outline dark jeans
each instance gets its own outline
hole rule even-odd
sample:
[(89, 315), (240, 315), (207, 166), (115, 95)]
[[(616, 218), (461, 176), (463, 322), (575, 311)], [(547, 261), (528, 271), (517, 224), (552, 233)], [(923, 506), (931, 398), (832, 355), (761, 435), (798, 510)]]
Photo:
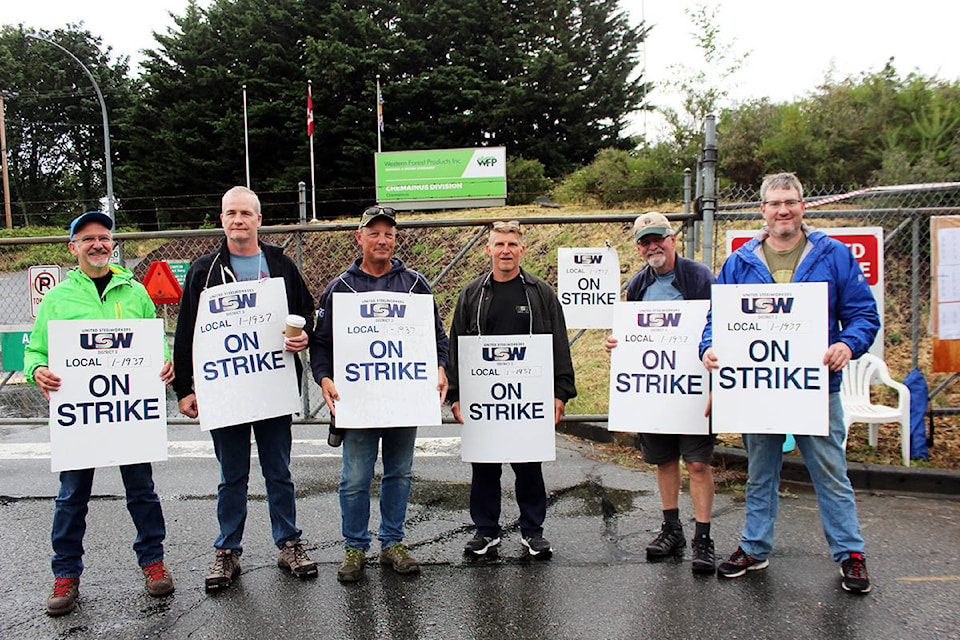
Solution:
[[(499, 520), (501, 508), (501, 485), (502, 463), (473, 463), (470, 502), (471, 517), (480, 535), (498, 538), (500, 532)], [(515, 476), (515, 491), (520, 512), (520, 522), (521, 534), (526, 537), (542, 535), (542, 526), (546, 513), (546, 495), (541, 462), (526, 462), (524, 463), (511, 463)]]
[[(51, 538), (54, 553), (51, 565), (55, 577), (79, 577), (83, 570), (83, 539), (86, 528), (86, 518), (95, 469), (83, 469), (60, 472), (60, 488), (56, 503)], [(163, 559), (163, 541), (165, 537), (165, 524), (159, 499), (154, 489), (151, 464), (146, 463), (119, 466), (126, 493), (127, 508), (137, 529), (137, 535), (133, 547), (141, 567)]]
[(251, 451), (251, 428), (256, 441), (261, 470), (264, 478), (273, 540), (279, 549), (289, 540), (300, 540), (301, 530), (296, 527), (295, 489), (289, 469), (292, 441), (290, 415), (211, 430), (216, 456), (220, 463), (221, 479), (218, 489), (217, 513), (220, 532), (213, 546), (218, 549), (232, 549), (242, 554), (241, 544), (247, 513), (247, 498)]

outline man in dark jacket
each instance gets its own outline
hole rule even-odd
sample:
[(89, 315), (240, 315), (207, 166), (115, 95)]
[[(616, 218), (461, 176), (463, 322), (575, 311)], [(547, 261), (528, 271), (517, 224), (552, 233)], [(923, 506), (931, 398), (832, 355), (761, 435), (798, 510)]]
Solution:
[[(300, 578), (316, 576), (317, 568), (307, 555), (300, 541), (302, 531), (296, 525), (295, 491), (289, 468), (292, 440), (290, 414), (282, 416), (214, 429), (210, 431), (221, 470), (217, 510), (220, 532), (214, 544), (217, 551), (214, 565), (204, 581), (207, 592), (228, 588), (240, 573), (241, 542), (247, 511), (247, 491), (250, 462), (250, 431), (255, 435), (261, 469), (264, 476), (273, 537), (279, 550), (278, 565)], [(224, 193), (220, 218), (226, 237), (218, 250), (195, 260), (188, 272), (181, 301), (174, 346), (175, 387), (181, 413), (195, 419), (204, 408), (198, 405), (194, 385), (193, 341), (200, 294), (206, 288), (227, 283), (273, 277), (284, 278), (288, 310), (307, 319), (302, 334), (284, 339), (284, 350), (297, 353), (306, 349), (313, 326), (313, 299), (295, 263), (279, 247), (259, 242), (258, 233), (262, 218), (258, 196), (246, 187), (235, 187)], [(302, 372), (299, 358), (295, 358), (298, 381)]]
[[(345, 541), (345, 557), (338, 570), (338, 581), (355, 582), (362, 578), (371, 539), (369, 530), (370, 490), (379, 446), (383, 464), (380, 494), (380, 525), (378, 533), (381, 564), (390, 565), (398, 574), (418, 574), (420, 565), (403, 544), (406, 512), (412, 481), (412, 466), (417, 426), (379, 428), (372, 424), (370, 428), (343, 429), (343, 465), (339, 490), (343, 534)], [(396, 239), (396, 214), (392, 208), (373, 206), (363, 212), (355, 238), (363, 254), (346, 271), (331, 281), (321, 295), (318, 307), (318, 326), (311, 343), (311, 365), (314, 377), (321, 386), (324, 399), (334, 416), (336, 401), (341, 399), (334, 383), (333, 332), (334, 294), (385, 291), (432, 295), (431, 288), (424, 277), (393, 256)], [(434, 303), (434, 318), (438, 368), (438, 400), (442, 405), (447, 389), (446, 367), (448, 355), (448, 340)]]
[[(679, 495), (681, 484), (680, 456), (684, 458), (690, 481), (690, 494), (696, 518), (696, 529), (692, 545), (692, 570), (696, 573), (713, 573), (715, 566), (714, 544), (710, 536), (710, 526), (714, 487), (711, 465), (715, 440), (715, 435), (646, 434), (641, 434), (641, 445), (644, 462), (657, 466), (658, 487), (661, 495), (664, 519), (659, 533), (646, 549), (647, 559), (653, 561), (676, 555), (682, 555), (686, 542), (679, 517)], [(714, 277), (709, 268), (702, 264), (676, 255), (676, 241), (669, 219), (657, 212), (648, 212), (638, 217), (634, 224), (634, 238), (639, 251), (647, 263), (627, 284), (626, 301), (709, 300)], [(617, 340), (611, 335), (604, 344), (608, 352), (617, 346)]]
[[(555, 424), (562, 419), (566, 402), (576, 396), (575, 378), (562, 308), (552, 287), (521, 269), (520, 264), (524, 249), (519, 221), (494, 222), (485, 250), (492, 260), (492, 270), (467, 284), (459, 296), (452, 323), (448, 397), (452, 402), (453, 416), (462, 424), (459, 399), (458, 337), (473, 335), (551, 334), (553, 348)], [(474, 557), (482, 556), (500, 544), (501, 463), (472, 463), (470, 509), (477, 533), (465, 546), (464, 554)], [(521, 541), (531, 556), (547, 560), (554, 550), (543, 535), (543, 523), (546, 513), (546, 495), (541, 462), (511, 463), (516, 479), (515, 489), (520, 513)]]

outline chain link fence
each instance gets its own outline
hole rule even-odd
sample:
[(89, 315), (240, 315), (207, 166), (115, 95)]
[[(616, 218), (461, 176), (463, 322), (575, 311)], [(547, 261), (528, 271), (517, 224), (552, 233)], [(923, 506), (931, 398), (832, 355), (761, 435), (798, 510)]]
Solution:
[[(885, 304), (885, 356), (893, 375), (901, 379), (914, 366), (924, 372), (932, 389), (941, 408), (960, 406), (960, 398), (948, 388), (951, 376), (931, 373), (932, 340), (928, 330), (930, 311), (930, 216), (960, 215), (960, 188), (956, 185), (910, 185), (871, 190), (808, 187), (806, 220), (815, 227), (882, 227), (884, 240)], [(490, 266), (483, 249), (489, 219), (429, 219), (402, 221), (395, 256), (422, 273), (434, 286), (435, 298), (448, 327), (460, 288)], [(525, 268), (555, 285), (557, 280), (556, 249), (561, 246), (601, 246), (607, 241), (619, 251), (623, 282), (642, 266), (629, 229), (639, 211), (602, 215), (536, 216), (542, 210), (532, 207), (518, 210), (525, 229)], [(298, 264), (315, 299), (327, 284), (360, 255), (354, 238), (355, 222), (263, 227), (260, 235), (265, 242), (281, 245)], [(60, 265), (64, 273), (77, 264), (67, 249), (65, 237), (0, 239), (0, 329), (32, 326), (27, 268), (36, 264)], [(219, 246), (223, 234), (220, 229), (116, 234), (122, 246), (123, 261), (141, 281), (152, 261), (189, 262)], [(711, 267), (717, 272), (726, 254), (727, 230), (754, 230), (760, 227), (759, 195), (756, 187), (727, 187), (720, 192), (713, 226)], [(605, 330), (571, 333), (579, 389), (603, 398), (608, 380), (593, 351), (599, 350)], [(0, 378), (0, 419), (41, 419), (47, 415), (47, 403), (36, 388), (18, 382), (16, 375), (6, 371)], [(679, 214), (670, 216), (684, 221), (677, 250), (689, 257), (702, 258), (704, 241), (691, 217)], [(319, 388), (310, 376), (305, 376), (304, 419), (325, 421), (326, 414)], [(179, 312), (177, 304), (160, 304), (157, 309), (171, 335)], [(591, 418), (603, 418), (604, 407), (588, 407)], [(171, 394), (169, 416), (179, 416)]]
[[(424, 275), (432, 285), (441, 316), (448, 328), (459, 292), (465, 283), (489, 269), (489, 259), (484, 252), (489, 218), (401, 221), (395, 256)], [(630, 233), (636, 212), (608, 215), (522, 216), (526, 249), (524, 268), (555, 285), (557, 280), (556, 248), (570, 245), (569, 238), (589, 239), (587, 246), (602, 246), (606, 241), (619, 250), (622, 270), (630, 275), (642, 266)], [(327, 284), (360, 256), (355, 236), (356, 222), (262, 227), (259, 235), (264, 242), (283, 246), (287, 255), (296, 261), (316, 301)], [(76, 265), (64, 237), (0, 239), (0, 300), (6, 301), (0, 311), (0, 331), (32, 327), (28, 267), (37, 264), (59, 265), (64, 274)], [(123, 262), (141, 282), (153, 261), (189, 262), (218, 248), (224, 234), (221, 229), (114, 234), (122, 248)], [(23, 377), (5, 374), (6, 380), (0, 391), (0, 420), (40, 420), (48, 415), (47, 403), (38, 389), (23, 383)], [(309, 374), (305, 378), (303, 421), (325, 421), (329, 418), (319, 387)], [(605, 331), (595, 330), (579, 334), (574, 349), (599, 351)], [(171, 340), (179, 310), (179, 304), (158, 304), (158, 315), (163, 319)], [(179, 415), (173, 393), (168, 391), (168, 414), (173, 422)], [(595, 380), (599, 376), (577, 372), (582, 381)]]

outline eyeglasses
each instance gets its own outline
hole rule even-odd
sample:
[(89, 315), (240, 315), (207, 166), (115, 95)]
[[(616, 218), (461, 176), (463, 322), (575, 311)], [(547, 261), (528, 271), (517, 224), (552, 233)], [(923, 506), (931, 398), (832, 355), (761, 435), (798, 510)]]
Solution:
[(509, 221), (496, 221), (492, 223), (492, 228), (495, 230), (520, 230), (520, 224), (519, 220), (511, 220)]
[(92, 244), (98, 242), (105, 245), (112, 243), (112, 237), (108, 235), (102, 235), (98, 236), (84, 236), (72, 241), (78, 244)]
[(651, 244), (659, 244), (663, 243), (666, 239), (672, 237), (672, 235), (659, 235), (650, 234), (643, 236), (637, 240), (637, 245), (645, 247)]
[(364, 210), (362, 215), (365, 216), (372, 217), (373, 216), (384, 215), (391, 217), (396, 217), (396, 210), (390, 207), (372, 206)]
[(789, 208), (792, 208), (802, 203), (802, 200), (792, 199), (785, 200), (773, 200), (764, 202), (764, 206), (774, 209), (779, 209), (783, 205)]

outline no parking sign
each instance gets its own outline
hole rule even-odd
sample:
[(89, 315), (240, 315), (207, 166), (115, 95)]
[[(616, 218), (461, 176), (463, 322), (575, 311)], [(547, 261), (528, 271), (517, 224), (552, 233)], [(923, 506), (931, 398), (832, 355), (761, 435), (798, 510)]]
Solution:
[(28, 268), (29, 286), (29, 291), (31, 303), (31, 313), (34, 320), (37, 316), (37, 310), (44, 295), (61, 281), (61, 270), (59, 265), (35, 265)]

